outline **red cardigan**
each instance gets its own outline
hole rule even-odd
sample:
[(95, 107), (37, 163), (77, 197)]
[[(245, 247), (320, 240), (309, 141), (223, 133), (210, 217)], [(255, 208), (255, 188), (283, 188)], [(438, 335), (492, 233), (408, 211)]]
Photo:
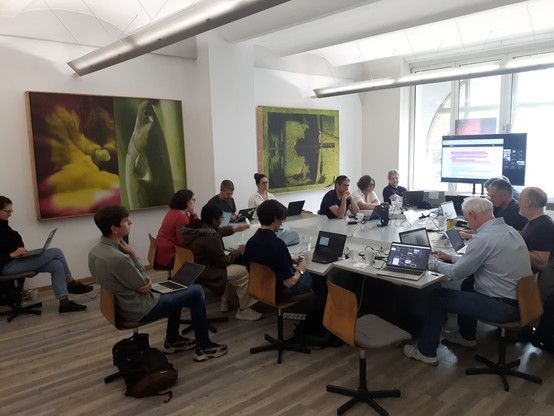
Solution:
[(156, 238), (156, 252), (155, 263), (158, 265), (169, 265), (173, 264), (175, 256), (175, 246), (184, 247), (183, 233), (179, 230), (181, 226), (188, 226), (192, 219), (196, 219), (196, 215), (190, 216), (177, 209), (170, 209), (164, 217)]

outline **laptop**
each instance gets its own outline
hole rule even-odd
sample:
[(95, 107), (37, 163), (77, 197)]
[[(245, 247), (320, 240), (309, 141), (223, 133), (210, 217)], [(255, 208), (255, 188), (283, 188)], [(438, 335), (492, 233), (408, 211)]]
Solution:
[(245, 221), (246, 218), (250, 221), (251, 221), (256, 211), (256, 208), (248, 208), (239, 210), (237, 215), (237, 219), (233, 222), (238, 222)]
[(306, 201), (303, 200), (299, 201), (293, 201), (288, 204), (287, 211), (287, 216), (291, 216), (300, 215), (302, 211), (305, 202)]
[(402, 195), (402, 208), (416, 208), (420, 207), (423, 201), (424, 197), (424, 191), (405, 191)]
[(461, 206), (463, 202), (466, 197), (465, 196), (457, 195), (446, 195), (445, 197), (445, 201), (452, 201), (454, 204), (455, 209), (458, 215), (459, 216), (463, 216), (463, 212), (461, 208)]
[(403, 232), (399, 232), (400, 242), (404, 244), (409, 244), (425, 246), (430, 247), (430, 243), (427, 232), (426, 228), (419, 228)]
[(441, 209), (442, 213), (446, 218), (450, 220), (457, 219), (458, 217), (453, 201), (448, 201), (441, 204)]
[(152, 290), (161, 293), (171, 293), (177, 291), (185, 290), (192, 285), (204, 270), (205, 266), (198, 264), (189, 262), (185, 262), (179, 270), (172, 278), (172, 280), (168, 280), (152, 284)]
[(441, 203), (445, 202), (445, 192), (443, 191), (425, 191), (424, 194), (423, 201), (428, 208), (435, 208), (440, 207)]
[(369, 214), (365, 214), (362, 222), (368, 221), (376, 219), (380, 219), (380, 226), (384, 226), (388, 225), (389, 221), (389, 211), (390, 205), (387, 203), (382, 203), (374, 208), (374, 210)]
[(448, 230), (447, 229), (446, 234), (453, 248), (456, 252), (456, 253), (461, 254), (465, 253), (466, 246), (464, 241), (459, 234), (459, 230), (455, 228), (452, 228)]
[(232, 213), (228, 212), (223, 212), (223, 219), (219, 227), (224, 227), (229, 225), (231, 220)]
[(415, 281), (420, 279), (427, 272), (429, 258), (431, 251), (431, 247), (410, 244), (396, 243), (392, 242), (387, 260), (385, 266), (376, 273), (376, 274)]
[(49, 248), (50, 245), (57, 230), (57, 228), (53, 230), (52, 230), (47, 238), (43, 247), (42, 248), (30, 250), (25, 253), (23, 255), (16, 257), (19, 259), (23, 258), (30, 257), (42, 254), (45, 250)]
[(318, 235), (317, 241), (313, 256), (312, 261), (319, 263), (326, 264), (334, 262), (338, 260), (338, 258), (342, 256), (347, 236), (343, 234), (338, 234), (324, 231), (320, 231)]

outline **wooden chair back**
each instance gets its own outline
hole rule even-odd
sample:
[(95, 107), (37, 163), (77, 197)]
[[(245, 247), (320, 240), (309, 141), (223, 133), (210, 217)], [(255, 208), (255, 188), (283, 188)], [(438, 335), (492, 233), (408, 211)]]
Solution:
[(253, 262), (250, 263), (249, 280), (249, 294), (260, 301), (272, 306), (277, 307), (276, 300), (276, 277), (274, 272), (268, 266)]
[(350, 291), (340, 287), (333, 283), (328, 282), (328, 293), (324, 311), (323, 322), (324, 326), (331, 332), (341, 339), (350, 346), (355, 347), (355, 339), (358, 304), (355, 294)]
[(149, 265), (154, 270), (154, 266), (156, 254), (156, 241), (154, 237), (149, 233), (148, 235), (149, 239), (149, 246), (147, 258)]
[(543, 315), (543, 306), (539, 290), (537, 275), (532, 275), (523, 278), (518, 281), (516, 288), (517, 297), (520, 311), (520, 324), (522, 327), (530, 324), (538, 320)]
[(194, 263), (194, 253), (189, 249), (177, 246), (175, 246), (176, 252), (173, 269), (172, 268), (171, 274), (172, 276), (179, 271), (183, 264), (186, 262)]
[(107, 290), (101, 287), (100, 292), (100, 310), (103, 315), (114, 327), (118, 328), (116, 317), (116, 311), (115, 313), (116, 306), (115, 295)]

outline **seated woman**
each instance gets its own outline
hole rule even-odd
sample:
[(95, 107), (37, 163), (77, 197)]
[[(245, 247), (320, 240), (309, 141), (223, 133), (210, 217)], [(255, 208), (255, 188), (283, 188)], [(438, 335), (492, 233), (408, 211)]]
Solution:
[(28, 252), (19, 233), (12, 229), (8, 224), (8, 220), (13, 212), (12, 201), (4, 196), (0, 196), (0, 274), (15, 274), (29, 272), (43, 272), (51, 274), (52, 287), (55, 295), (59, 302), (59, 312), (62, 313), (86, 310), (86, 305), (82, 305), (68, 299), (68, 293), (77, 294), (87, 293), (93, 290), (93, 286), (83, 284), (73, 279), (63, 253), (60, 249), (50, 248), (39, 254), (24, 258), (17, 258)]
[(357, 189), (352, 193), (352, 197), (357, 204), (360, 210), (372, 210), (381, 203), (379, 199), (374, 191), (375, 185), (375, 181), (372, 177), (368, 175), (364, 175), (358, 180), (357, 185)]
[(236, 291), (239, 303), (239, 309), (235, 315), (238, 320), (256, 320), (261, 319), (262, 315), (251, 308), (257, 301), (248, 295), (249, 274), (245, 266), (238, 264), (244, 251), (244, 245), (229, 252), (225, 251), (222, 236), (229, 235), (236, 231), (240, 231), (248, 228), (248, 224), (244, 224), (220, 228), (223, 218), (223, 211), (220, 207), (213, 205), (207, 205), (202, 208), (201, 215), (201, 221), (196, 221), (188, 228), (183, 229), (186, 246), (193, 251), (196, 262), (207, 267), (196, 282), (207, 287), (218, 296), (222, 297), (221, 309), (223, 313), (229, 310), (228, 299), (231, 285)]
[(156, 250), (155, 265), (172, 268), (175, 257), (175, 246), (184, 247), (184, 243), (183, 234), (180, 230), (181, 226), (188, 227), (192, 220), (197, 219), (194, 194), (189, 189), (183, 189), (176, 192), (173, 196), (169, 204), (170, 209), (166, 214), (159, 229), (156, 239)]
[(274, 195), (268, 192), (269, 181), (266, 175), (262, 173), (255, 173), (254, 177), (257, 188), (257, 192), (250, 197), (248, 201), (248, 208), (257, 208), (263, 201), (275, 199)]

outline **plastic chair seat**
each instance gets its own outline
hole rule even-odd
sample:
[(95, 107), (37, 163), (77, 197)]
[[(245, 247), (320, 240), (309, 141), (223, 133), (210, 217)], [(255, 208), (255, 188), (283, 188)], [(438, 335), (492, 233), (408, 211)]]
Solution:
[(357, 319), (356, 325), (355, 340), (356, 346), (363, 348), (379, 348), (397, 344), (411, 339), (410, 334), (404, 330), (386, 321), (375, 315), (367, 314)]

